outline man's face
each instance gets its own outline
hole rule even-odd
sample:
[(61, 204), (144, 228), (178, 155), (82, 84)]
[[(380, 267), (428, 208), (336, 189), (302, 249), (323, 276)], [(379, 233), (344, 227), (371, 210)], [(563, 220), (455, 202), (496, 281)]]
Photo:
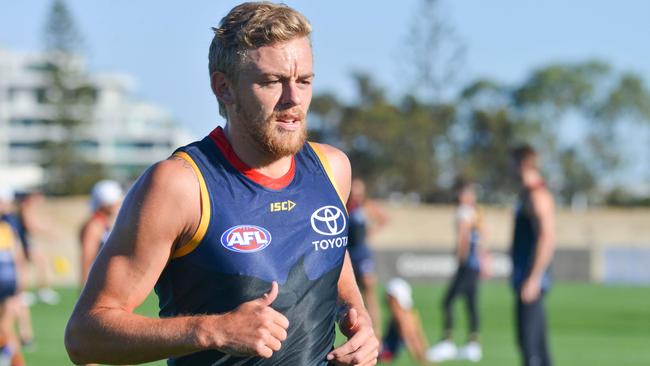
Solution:
[(263, 149), (273, 157), (281, 157), (295, 154), (299, 151), (306, 139), (306, 115), (312, 98), (313, 62), (310, 43), (306, 36), (289, 41), (248, 51), (247, 61), (241, 68), (238, 79), (233, 88), (234, 92), (236, 119), (254, 141)]
[(531, 172), (536, 171), (537, 161), (535, 156), (528, 156), (515, 163), (516, 171), (515, 169), (516, 179), (517, 183), (524, 186), (527, 185), (530, 178)]
[(466, 188), (461, 189), (458, 194), (458, 199), (459, 203), (464, 204), (468, 204), (470, 205), (475, 203), (476, 201), (476, 196), (473, 188), (469, 187), (464, 187)]
[(357, 202), (362, 202), (365, 200), (366, 194), (366, 188), (365, 184), (362, 180), (358, 179), (354, 179), (351, 184), (351, 191), (350, 195), (351, 199)]

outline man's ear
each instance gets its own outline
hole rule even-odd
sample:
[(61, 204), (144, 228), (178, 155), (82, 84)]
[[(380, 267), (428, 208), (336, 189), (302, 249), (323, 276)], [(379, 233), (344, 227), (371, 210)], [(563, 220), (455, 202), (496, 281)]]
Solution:
[(211, 74), (211, 87), (213, 92), (218, 99), (218, 100), (227, 105), (235, 103), (234, 95), (231, 83), (224, 73), (216, 71)]

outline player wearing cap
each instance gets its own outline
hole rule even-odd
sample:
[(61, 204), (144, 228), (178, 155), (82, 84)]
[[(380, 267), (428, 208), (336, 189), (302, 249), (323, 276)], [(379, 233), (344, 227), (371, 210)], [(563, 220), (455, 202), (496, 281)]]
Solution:
[(91, 267), (101, 247), (107, 239), (111, 229), (112, 224), (120, 206), (123, 194), (123, 191), (119, 183), (111, 180), (104, 180), (96, 183), (92, 188), (90, 200), (91, 216), (84, 222), (80, 231), (81, 255), (80, 278), (80, 288), (84, 285)]

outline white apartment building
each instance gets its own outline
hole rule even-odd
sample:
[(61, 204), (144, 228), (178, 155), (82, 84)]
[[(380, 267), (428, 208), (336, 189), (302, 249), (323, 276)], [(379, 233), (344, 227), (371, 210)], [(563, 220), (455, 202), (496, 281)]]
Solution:
[[(96, 90), (96, 96), (90, 119), (75, 140), (75, 144), (88, 160), (104, 164), (115, 177), (127, 178), (138, 174), (147, 166), (168, 156), (175, 148), (193, 140), (189, 133), (175, 122), (164, 108), (154, 104), (137, 100), (131, 96), (136, 82), (126, 74), (90, 74), (90, 81)], [(52, 126), (48, 121), (53, 115), (53, 110), (46, 103), (46, 82), (43, 70), (47, 63), (44, 54), (30, 54), (14, 52), (0, 48), (0, 183), (26, 188), (42, 183), (43, 173), (39, 166), (43, 160), (42, 145), (48, 141), (60, 139), (65, 131), (58, 126)], [(83, 71), (83, 60), (75, 60)]]

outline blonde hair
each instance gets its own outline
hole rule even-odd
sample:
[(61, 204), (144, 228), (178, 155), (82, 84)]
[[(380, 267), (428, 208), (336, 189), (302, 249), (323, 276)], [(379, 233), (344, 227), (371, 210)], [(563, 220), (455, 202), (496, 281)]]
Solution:
[[(209, 72), (211, 76), (216, 71), (224, 73), (231, 80), (236, 81), (241, 65), (246, 62), (247, 51), (272, 44), (289, 41), (301, 37), (309, 37), (311, 30), (311, 25), (305, 16), (284, 4), (277, 4), (264, 1), (242, 3), (231, 10), (221, 21), (218, 28), (213, 28), (214, 36), (209, 49)], [(227, 119), (225, 105), (219, 100), (219, 113)]]

